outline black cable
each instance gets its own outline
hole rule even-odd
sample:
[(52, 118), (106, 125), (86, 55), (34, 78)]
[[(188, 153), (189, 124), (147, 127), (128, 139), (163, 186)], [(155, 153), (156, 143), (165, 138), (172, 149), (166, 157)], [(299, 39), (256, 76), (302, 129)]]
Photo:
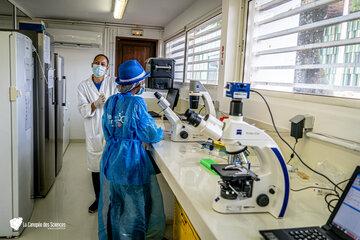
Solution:
[(291, 146), (281, 135), (278, 130), (276, 126), (272, 112), (270, 107), (267, 101), (263, 95), (259, 92), (255, 90), (249, 90), (251, 91), (258, 94), (264, 101), (266, 105), (269, 112), (274, 129), (281, 140), (290, 148), (300, 161), (303, 165), (313, 172), (323, 177), (329, 181), (329, 182), (335, 186), (336, 186), (336, 183), (334, 182), (328, 177), (324, 174), (317, 171), (305, 163), (296, 151)]
[[(295, 156), (294, 152), (292, 152), (290, 156), (290, 158), (287, 162), (288, 165)], [(293, 147), (294, 151), (296, 150), (296, 146), (298, 142), (297, 138), (296, 140)]]
[(350, 180), (350, 178), (345, 180), (344, 180), (338, 183), (334, 186), (334, 191), (337, 192), (336, 189), (337, 188), (341, 191), (343, 192), (344, 190), (338, 186)]
[[(339, 199), (333, 199), (329, 201), (328, 205), (333, 208), (334, 208), (336, 207), (330, 204), (335, 201), (339, 201)], [(335, 206), (337, 204), (336, 202)]]
[(327, 190), (334, 191), (333, 189), (329, 188), (314, 186), (309, 186), (307, 187), (306, 187), (298, 189), (291, 189), (291, 191), (298, 192), (309, 189), (318, 189)]
[[(326, 194), (325, 197), (325, 202), (327, 203), (327, 207), (330, 212), (332, 212), (334, 208), (335, 207), (331, 205), (332, 202), (337, 201), (341, 198), (340, 197), (336, 191), (336, 194), (330, 193)], [(336, 197), (334, 198), (329, 201), (328, 198), (331, 196)], [(333, 209), (330, 208), (332, 207)]]
[(205, 105), (203, 106), (202, 107), (199, 111), (198, 114), (200, 114), (205, 107)]

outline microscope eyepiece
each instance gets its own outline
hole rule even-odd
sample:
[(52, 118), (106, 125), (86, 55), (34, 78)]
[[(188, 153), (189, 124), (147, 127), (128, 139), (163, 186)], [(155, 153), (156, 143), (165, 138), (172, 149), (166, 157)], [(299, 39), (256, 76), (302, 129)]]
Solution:
[(187, 119), (187, 120), (192, 126), (196, 127), (201, 123), (202, 119), (197, 113), (189, 109), (185, 112), (185, 115)]
[(155, 92), (154, 94), (157, 99), (160, 99), (162, 96), (162, 94), (158, 92)]

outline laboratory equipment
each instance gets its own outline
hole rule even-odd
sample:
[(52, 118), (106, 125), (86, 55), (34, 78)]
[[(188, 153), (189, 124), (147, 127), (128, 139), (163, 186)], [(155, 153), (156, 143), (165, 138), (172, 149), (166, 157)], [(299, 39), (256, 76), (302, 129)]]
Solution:
[[(213, 164), (212, 167), (221, 177), (220, 186), (220, 194), (216, 196), (213, 202), (213, 209), (222, 213), (239, 213), (270, 212), (275, 218), (280, 218), (284, 216), (286, 210), (289, 197), (289, 178), (284, 159), (279, 148), (273, 139), (262, 130), (254, 126), (244, 122), (242, 114), (242, 98), (249, 98), (250, 89), (250, 85), (241, 83), (228, 83), (226, 87), (227, 88), (226, 95), (232, 99), (230, 105), (230, 117), (222, 122), (211, 115), (207, 115), (203, 118), (193, 111), (189, 110), (186, 112), (187, 120), (193, 126), (195, 132), (205, 135), (214, 140), (220, 140), (225, 146), (226, 151), (228, 155), (228, 164)], [(258, 161), (260, 166), (255, 168), (252, 167), (249, 155), (251, 151)], [(256, 168), (256, 172), (252, 171)]]
[(200, 97), (203, 99), (205, 109), (207, 110), (207, 113), (211, 115), (216, 117), (216, 115), (215, 108), (210, 95), (206, 89), (200, 81), (195, 80), (191, 80), (190, 82), (189, 93), (189, 97), (190, 109), (193, 110), (198, 109)]
[[(169, 103), (169, 108), (170, 106), (171, 110), (175, 110), (174, 109), (177, 105), (179, 97), (179, 89), (173, 88), (171, 89), (169, 89), (166, 95), (166, 99)], [(153, 111), (148, 111), (148, 113), (154, 118), (158, 118), (162, 116), (160, 114)]]
[[(1, 168), (0, 169), (0, 237), (12, 237), (19, 236), (23, 230), (22, 222), (28, 222), (32, 214), (34, 202), (33, 199), (33, 150), (33, 136), (34, 132), (33, 123), (33, 92), (34, 70), (34, 63), (31, 39), (22, 34), (11, 31), (0, 31), (0, 70), (2, 77), (2, 81), (0, 81), (0, 110), (1, 114), (0, 135)], [(10, 226), (10, 219), (12, 223), (13, 230)]]
[(149, 58), (146, 62), (146, 72), (150, 72), (150, 76), (146, 81), (146, 87), (152, 89), (169, 89), (173, 88), (173, 83), (175, 71), (175, 60), (170, 58)]
[(55, 98), (54, 96), (55, 102), (55, 130), (56, 128), (55, 135), (56, 142), (55, 149), (55, 165), (56, 175), (58, 175), (61, 169), (63, 160), (63, 149), (65, 145), (64, 140), (64, 128), (66, 119), (65, 118), (66, 96), (66, 85), (64, 73), (64, 58), (55, 52), (54, 57), (54, 61), (55, 69), (54, 78)]
[(27, 36), (32, 40), (35, 50), (36, 50), (34, 92), (34, 118), (34, 165), (35, 197), (45, 197), (55, 181), (56, 173), (56, 129), (55, 112), (56, 106), (54, 66), (54, 57), (52, 44), (53, 40), (52, 36), (45, 32), (39, 32), (23, 30), (20, 30), (21, 33)]
[(178, 115), (171, 109), (171, 104), (163, 97), (161, 93), (157, 92), (153, 93), (158, 100), (158, 104), (161, 109), (164, 113), (164, 114), (169, 121), (171, 126), (170, 132), (172, 141), (178, 141), (182, 142), (187, 141), (205, 141), (208, 139), (200, 134), (198, 134), (193, 131), (193, 127), (187, 123), (182, 121)]
[(344, 191), (340, 199), (337, 203), (326, 224), (321, 227), (308, 227), (285, 229), (262, 230), (260, 233), (266, 240), (284, 240), (307, 239), (311, 240), (322, 239), (336, 240), (355, 239), (360, 239), (360, 166), (357, 166)]

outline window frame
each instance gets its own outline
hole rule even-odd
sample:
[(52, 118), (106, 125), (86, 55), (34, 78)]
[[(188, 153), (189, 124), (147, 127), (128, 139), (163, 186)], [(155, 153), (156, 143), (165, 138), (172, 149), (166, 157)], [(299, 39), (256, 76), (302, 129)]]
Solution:
[[(189, 81), (186, 81), (187, 77), (188, 55), (189, 55), (188, 50), (188, 34), (189, 32), (203, 24), (212, 19), (222, 15), (221, 11), (213, 14), (203, 19), (190, 27), (185, 26), (184, 30), (181, 31), (164, 40), (164, 45), (163, 43), (164, 48), (163, 53), (166, 58), (166, 44), (171, 41), (175, 39), (183, 34), (185, 34), (185, 42), (184, 59), (183, 57), (184, 63), (183, 77), (182, 81), (175, 81), (175, 79), (174, 78), (174, 83), (179, 84), (185, 84), (183, 85), (189, 84), (190, 78)], [(219, 66), (219, 70), (217, 71), (218, 77), (216, 84), (208, 83), (204, 83), (204, 85), (218, 86), (219, 85), (220, 75), (219, 77), (220, 71), (220, 64)], [(222, 25), (221, 23), (221, 27), (215, 31), (221, 30), (220, 41), (221, 42), (222, 34)], [(219, 50), (221, 50), (221, 44), (220, 45)], [(220, 58), (218, 60), (220, 63)], [(202, 43), (205, 44), (207, 43)]]
[[(186, 63), (185, 60), (186, 56), (187, 40), (187, 35), (185, 30), (184, 30), (177, 33), (171, 37), (164, 41), (163, 48), (163, 53), (164, 57), (168, 57), (166, 55), (166, 44), (184, 35), (185, 39), (184, 46), (184, 52), (183, 61), (184, 59), (183, 68), (182, 80), (180, 80), (176, 81), (174, 76), (174, 83), (176, 83), (180, 84), (184, 83)], [(181, 57), (179, 58), (176, 59), (183, 59)], [(175, 58), (175, 66), (176, 64), (176, 60)]]
[[(277, 95), (286, 98), (293, 99), (290, 96), (298, 95), (298, 98), (305, 101), (312, 102), (316, 100), (315, 102), (327, 104), (332, 105), (352, 107), (356, 108), (360, 108), (359, 104), (360, 98), (352, 96), (349, 97), (330, 94), (310, 93), (297, 91), (281, 90), (278, 88), (273, 89), (257, 87), (256, 85), (251, 87), (258, 90), (259, 90), (266, 95), (271, 96)], [(254, 81), (250, 80), (245, 79), (247, 78), (246, 66), (249, 61), (251, 62), (251, 56), (247, 56), (248, 40), (249, 31), (250, 11), (250, 3), (257, 0), (247, 0), (245, 4), (245, 12), (243, 20), (242, 24), (244, 33), (242, 39), (241, 50), (242, 66), (240, 66), (239, 71), (241, 78), (242, 82), (252, 83)], [(275, 4), (279, 4), (280, 5), (291, 0), (274, 0)], [(270, 9), (275, 6), (271, 6), (270, 2), (263, 5), (264, 8)], [(339, 41), (352, 41), (353, 37), (348, 39), (344, 39)], [(354, 43), (354, 45), (343, 44), (344, 47), (349, 46), (353, 46), (360, 43)], [(342, 21), (350, 23), (352, 19), (346, 19)], [(339, 88), (346, 88), (346, 86), (339, 86)], [(343, 15), (340, 17), (345, 17), (348, 15)], [(321, 65), (330, 65), (328, 64), (318, 64)], [(329, 42), (323, 42), (324, 45)], [(335, 104), (332, 102), (334, 101), (338, 102)], [(270, 36), (271, 34), (265, 34)], [(348, 65), (352, 65), (350, 62)], [(346, 64), (342, 64), (346, 67)], [(323, 48), (317, 48), (320, 49), (325, 49)], [(287, 30), (283, 30), (284, 32)], [(332, 47), (336, 47), (335, 45)]]

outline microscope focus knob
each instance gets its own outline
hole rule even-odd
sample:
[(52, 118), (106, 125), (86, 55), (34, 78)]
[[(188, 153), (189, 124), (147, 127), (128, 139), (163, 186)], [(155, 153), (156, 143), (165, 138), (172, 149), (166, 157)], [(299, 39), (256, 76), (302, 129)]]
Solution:
[(261, 194), (257, 197), (256, 201), (257, 203), (260, 207), (266, 207), (269, 203), (269, 197), (265, 194)]
[(180, 132), (180, 137), (183, 139), (187, 139), (188, 137), (188, 133), (187, 132), (183, 130), (183, 131)]

